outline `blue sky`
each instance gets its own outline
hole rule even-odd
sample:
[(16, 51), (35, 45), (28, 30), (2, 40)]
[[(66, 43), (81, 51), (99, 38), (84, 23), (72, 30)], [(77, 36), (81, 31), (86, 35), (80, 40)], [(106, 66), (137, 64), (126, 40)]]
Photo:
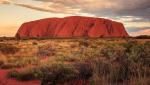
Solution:
[(16, 32), (22, 23), (29, 21), (45, 18), (54, 17), (59, 17), (72, 16), (77, 15), (82, 16), (101, 17), (110, 19), (118, 21), (124, 23), (126, 29), (130, 35), (134, 34), (134, 35), (138, 33), (139, 34), (144, 32), (145, 34), (150, 35), (150, 0), (0, 0), (0, 36), (14, 36)]

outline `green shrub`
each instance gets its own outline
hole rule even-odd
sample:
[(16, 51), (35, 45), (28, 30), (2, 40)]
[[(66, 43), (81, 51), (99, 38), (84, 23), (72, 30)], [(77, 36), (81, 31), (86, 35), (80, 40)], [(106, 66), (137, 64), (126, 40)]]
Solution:
[(39, 46), (38, 49), (37, 55), (39, 56), (43, 56), (41, 57), (46, 56), (51, 56), (55, 55), (55, 49), (50, 45), (42, 45), (44, 46)]
[(150, 36), (146, 35), (139, 35), (141, 36), (137, 36), (134, 38), (139, 39), (150, 39)]
[(102, 48), (100, 54), (101, 52), (101, 56), (105, 57), (112, 60), (114, 59), (115, 61), (115, 59), (124, 55), (124, 48), (120, 45), (113, 45), (109, 44), (111, 45), (106, 45), (106, 46)]
[(22, 80), (23, 81), (36, 79), (35, 74), (34, 76), (34, 71), (30, 70), (26, 70), (20, 73), (19, 74), (17, 77), (18, 80)]
[(150, 50), (150, 43), (148, 42), (144, 43), (132, 42), (128, 42), (127, 46), (126, 47), (126, 55), (128, 58), (129, 67), (131, 72), (131, 75), (138, 78), (142, 78), (146, 76), (150, 76), (148, 69), (150, 69), (150, 63), (148, 63), (150, 60), (150, 54), (149, 56)]
[(13, 71), (8, 72), (7, 77), (10, 78), (17, 78), (19, 74), (19, 72), (15, 70), (11, 70)]
[(64, 83), (68, 81), (73, 80), (76, 78), (77, 78), (78, 72), (75, 68), (70, 65), (60, 64), (52, 64), (51, 66), (47, 67), (41, 68), (42, 73), (43, 71), (42, 85), (56, 85), (58, 83)]
[[(109, 83), (124, 82), (122, 81), (127, 80), (129, 75), (128, 76), (129, 71), (128, 70), (128, 66), (126, 62), (123, 62), (125, 61), (117, 58), (115, 59), (117, 60), (111, 61), (104, 61), (99, 59), (95, 59), (92, 63), (94, 73), (95, 73), (93, 77), (95, 79), (95, 82), (98, 81), (100, 81), (107, 84)], [(97, 76), (99, 80), (96, 79), (94, 77), (96, 77)]]
[(15, 70), (10, 71), (7, 75), (8, 78), (16, 78), (18, 80), (25, 81), (30, 80), (37, 79), (35, 75), (33, 74), (35, 74), (34, 70), (30, 69), (26, 69), (28, 70), (25, 70), (21, 72), (19, 72)]
[[(21, 57), (8, 57), (7, 60), (8, 64), (10, 64), (14, 66), (15, 67), (21, 67), (31, 64), (29, 65), (33, 64), (31, 65), (36, 64), (40, 61), (39, 60), (37, 57), (33, 56), (23, 56)], [(6, 64), (7, 66), (7, 63)]]
[(92, 77), (93, 73), (93, 69), (90, 64), (86, 63), (83, 63), (77, 62), (73, 64), (73, 65), (78, 71), (79, 72), (78, 79), (85, 80), (87, 80)]
[(17, 66), (11, 63), (4, 63), (6, 64), (2, 64), (0, 67), (2, 69), (10, 69), (18, 67)]
[[(106, 45), (103, 49), (102, 47), (101, 54), (102, 58), (105, 58), (101, 60), (95, 59), (97, 60), (92, 61), (92, 63), (94, 67), (94, 72), (101, 78), (106, 78), (104, 79), (108, 81), (106, 82), (115, 83), (122, 82), (123, 84), (123, 81), (130, 80), (133, 78), (140, 79), (142, 79), (146, 77), (148, 78), (150, 76), (150, 72), (149, 70), (150, 64), (148, 63), (150, 60), (149, 61), (150, 55), (149, 56), (150, 50), (150, 44), (149, 42), (143, 43), (135, 41), (128, 41), (127, 43), (118, 45)], [(105, 59), (104, 63), (102, 60), (104, 60)]]
[(124, 64), (119, 64), (121, 65), (117, 64), (119, 65), (115, 64), (112, 64), (114, 65), (110, 67), (110, 72), (108, 77), (110, 82), (115, 83), (122, 82), (128, 80), (128, 79), (130, 75), (129, 76), (129, 71), (128, 66)]
[(80, 57), (76, 56), (70, 56), (72, 55), (68, 56), (60, 55), (62, 56), (58, 56), (56, 59), (56, 61), (60, 61), (65, 62), (63, 61), (69, 62), (73, 62), (80, 61)]
[(94, 72), (98, 74), (95, 75), (102, 76), (107, 76), (110, 72), (111, 71), (110, 67), (110, 63), (102, 61), (98, 59), (95, 59), (92, 63)]

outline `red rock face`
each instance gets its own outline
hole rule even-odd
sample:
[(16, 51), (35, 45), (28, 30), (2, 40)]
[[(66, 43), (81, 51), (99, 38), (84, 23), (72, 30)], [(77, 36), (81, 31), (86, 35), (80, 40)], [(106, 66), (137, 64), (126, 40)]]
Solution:
[(51, 18), (43, 19), (35, 21), (27, 22), (21, 25), (21, 26), (18, 31), (16, 35), (17, 38), (24, 38), (41, 37), (51, 37), (56, 38), (54, 37), (61, 38), (65, 38), (82, 37), (88, 37), (92, 38), (101, 37), (127, 37), (129, 36), (124, 27), (122, 23), (117, 22), (106, 19), (100, 18), (85, 17), (77, 16), (70, 16), (72, 17), (58, 18)]

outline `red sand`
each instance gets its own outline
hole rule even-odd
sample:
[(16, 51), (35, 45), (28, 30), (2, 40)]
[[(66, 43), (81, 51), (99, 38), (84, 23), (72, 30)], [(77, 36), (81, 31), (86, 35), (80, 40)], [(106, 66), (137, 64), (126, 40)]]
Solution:
[(129, 36), (125, 29), (123, 24), (119, 22), (116, 22), (111, 20), (100, 18), (85, 17), (77, 16), (70, 16), (72, 17), (58, 18), (50, 18), (33, 21), (24, 23), (22, 25), (19, 29), (16, 35), (16, 37), (21, 38), (38, 37), (61, 37), (65, 38), (80, 37), (89, 37), (93, 38), (98, 37), (127, 37)]

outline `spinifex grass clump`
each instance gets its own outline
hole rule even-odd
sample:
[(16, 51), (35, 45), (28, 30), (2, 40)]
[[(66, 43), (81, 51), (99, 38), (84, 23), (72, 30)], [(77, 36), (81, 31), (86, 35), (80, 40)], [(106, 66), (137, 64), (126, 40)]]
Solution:
[(0, 43), (0, 52), (4, 54), (13, 54), (19, 51), (20, 49), (17, 47), (11, 44), (8, 44)]
[(35, 71), (33, 69), (29, 69), (21, 72), (19, 72), (15, 70), (10, 71), (7, 75), (8, 78), (16, 78), (18, 80), (25, 81), (30, 80), (37, 79), (35, 75)]
[(39, 61), (38, 57), (32, 56), (28, 56), (16, 57), (10, 56), (5, 58), (7, 59), (1, 63), (3, 64), (0, 65), (1, 70), (2, 69), (9, 69), (16, 68), (20, 68), (24, 67), (28, 65), (35, 65), (39, 63)]
[(39, 56), (43, 56), (41, 57), (46, 56), (51, 56), (55, 55), (55, 48), (54, 48), (50, 45), (42, 45), (44, 46), (39, 46), (38, 49), (37, 55)]
[(50, 66), (46, 67), (42, 67), (41, 70), (43, 74), (42, 81), (42, 85), (56, 85), (58, 83), (64, 83), (68, 81), (73, 80), (77, 78), (78, 72), (74, 67), (70, 65), (60, 64), (53, 64)]

